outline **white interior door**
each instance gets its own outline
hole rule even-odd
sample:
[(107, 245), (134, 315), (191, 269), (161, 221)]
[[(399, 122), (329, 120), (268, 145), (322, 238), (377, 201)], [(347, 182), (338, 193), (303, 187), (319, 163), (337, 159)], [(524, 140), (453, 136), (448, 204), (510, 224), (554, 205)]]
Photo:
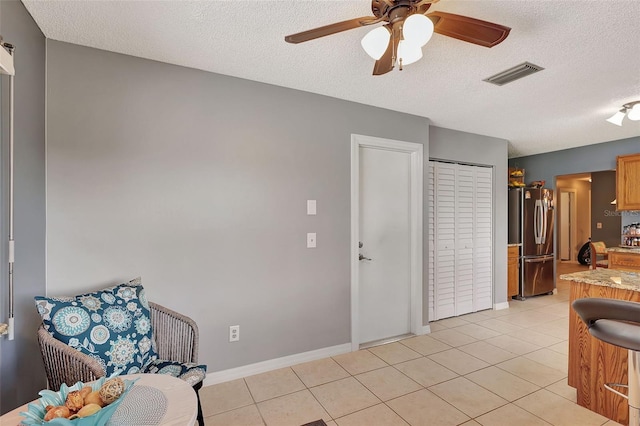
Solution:
[(360, 342), (365, 343), (410, 333), (411, 329), (411, 266), (410, 239), (411, 153), (399, 152), (368, 147), (359, 148), (360, 169), (359, 202), (359, 233), (362, 244), (360, 254), (366, 258), (359, 261), (359, 306)]

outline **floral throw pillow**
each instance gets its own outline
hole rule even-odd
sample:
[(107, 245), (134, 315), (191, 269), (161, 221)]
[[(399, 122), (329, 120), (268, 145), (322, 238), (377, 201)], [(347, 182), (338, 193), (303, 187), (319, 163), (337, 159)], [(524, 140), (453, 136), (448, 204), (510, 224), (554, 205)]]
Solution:
[(54, 338), (101, 362), (108, 376), (115, 373), (128, 374), (138, 373), (149, 363), (157, 358), (148, 302), (139, 279), (95, 292), (71, 297), (50, 298), (44, 297), (35, 297), (35, 302), (45, 328)]
[(167, 374), (181, 379), (194, 386), (205, 379), (207, 366), (194, 363), (183, 363), (157, 359), (146, 365), (143, 371), (144, 373)]

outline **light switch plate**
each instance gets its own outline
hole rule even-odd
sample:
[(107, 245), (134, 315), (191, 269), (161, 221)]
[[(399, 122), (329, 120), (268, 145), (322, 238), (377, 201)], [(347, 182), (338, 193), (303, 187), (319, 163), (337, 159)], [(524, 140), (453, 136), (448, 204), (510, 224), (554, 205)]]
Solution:
[(316, 215), (316, 200), (307, 200), (307, 215)]
[(316, 248), (316, 233), (307, 233), (307, 248)]

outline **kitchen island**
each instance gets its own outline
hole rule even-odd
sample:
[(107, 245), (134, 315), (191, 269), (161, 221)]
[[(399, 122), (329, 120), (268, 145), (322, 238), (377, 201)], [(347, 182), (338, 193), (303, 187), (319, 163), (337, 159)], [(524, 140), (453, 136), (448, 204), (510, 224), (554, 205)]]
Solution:
[[(603, 383), (627, 383), (627, 350), (603, 342), (592, 337), (584, 324), (572, 308), (570, 308), (569, 319), (569, 355), (568, 384), (577, 389), (577, 403), (591, 410), (622, 424), (628, 425), (628, 405), (625, 399), (605, 389)], [(559, 279), (571, 281), (570, 304), (577, 299), (589, 297), (608, 298), (640, 302), (640, 273), (610, 269), (597, 269), (561, 275)], [(625, 389), (617, 389), (623, 393)]]

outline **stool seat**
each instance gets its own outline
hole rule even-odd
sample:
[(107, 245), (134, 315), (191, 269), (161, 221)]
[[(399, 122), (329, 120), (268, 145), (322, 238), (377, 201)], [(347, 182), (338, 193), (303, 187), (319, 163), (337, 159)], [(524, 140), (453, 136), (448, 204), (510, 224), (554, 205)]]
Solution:
[[(584, 298), (573, 301), (572, 307), (584, 322), (592, 336), (607, 343), (627, 349), (628, 355), (627, 369), (628, 384), (610, 383), (604, 383), (604, 388), (628, 400), (629, 426), (640, 426), (640, 303), (614, 299), (594, 298)], [(628, 389), (626, 395), (613, 388), (612, 386), (620, 387)]]
[(594, 298), (576, 299), (572, 305), (576, 312), (587, 326), (591, 335), (607, 343), (627, 349), (636, 351), (640, 351), (640, 303), (614, 299)]

